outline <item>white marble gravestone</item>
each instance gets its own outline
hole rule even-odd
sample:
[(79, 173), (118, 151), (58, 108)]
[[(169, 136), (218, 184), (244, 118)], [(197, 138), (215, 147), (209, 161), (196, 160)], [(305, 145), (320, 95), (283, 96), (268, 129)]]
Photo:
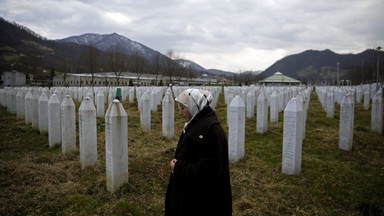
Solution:
[(81, 104), (79, 111), (79, 136), (80, 156), (81, 166), (83, 170), (87, 167), (92, 166), (97, 163), (97, 133), (96, 114), (96, 110), (92, 101), (89, 97), (86, 97)]
[(54, 92), (54, 93), (58, 98), (61, 103), (63, 99), (62, 91), (60, 89), (56, 88)]
[(372, 104), (371, 121), (371, 131), (378, 132), (376, 133), (382, 134), (383, 115), (383, 105), (382, 92), (379, 90), (375, 95), (372, 100)]
[(253, 118), (254, 116), (255, 97), (255, 93), (254, 90), (250, 90), (250, 92), (249, 90), (246, 97), (247, 99), (247, 118)]
[(285, 93), (284, 95), (285, 89), (281, 89), (283, 90), (279, 91), (279, 95), (278, 93), (279, 99), (279, 112), (283, 111), (285, 106)]
[(329, 91), (327, 92), (326, 101), (326, 107), (327, 113), (326, 111), (327, 115), (327, 118), (334, 118), (335, 106), (333, 91)]
[(162, 101), (162, 130), (163, 136), (164, 136), (168, 138), (173, 138), (174, 136), (174, 101), (172, 97), (172, 92), (170, 88), (169, 87)]
[(12, 104), (10, 93), (11, 89), (9, 88), (7, 88), (5, 92), (7, 93), (5, 93), (6, 95), (6, 105), (5, 103), (7, 110), (7, 112), (10, 112), (11, 102)]
[(86, 96), (87, 97), (88, 97), (92, 102), (93, 104), (95, 100), (94, 101), (94, 96), (93, 89), (91, 88), (87, 91)]
[(134, 101), (134, 95), (135, 91), (134, 87), (130, 87), (129, 91), (128, 95), (129, 93), (129, 103), (133, 103)]
[(279, 99), (278, 95), (277, 90), (274, 90), (271, 96), (270, 107), (270, 122), (278, 122), (279, 112)]
[(30, 91), (29, 90), (25, 96), (24, 104), (25, 106), (25, 124), (31, 124), (32, 122), (32, 95)]
[(357, 87), (356, 90), (356, 104), (360, 104), (361, 102), (361, 100), (363, 95), (362, 92), (363, 94), (362, 89), (361, 87)]
[(292, 98), (288, 103), (284, 111), (283, 136), (283, 141), (282, 164), (282, 173), (292, 175), (300, 172), (301, 168), (302, 150), (302, 136), (303, 124), (302, 126), (303, 111), (302, 104), (296, 98)]
[(152, 91), (150, 93), (150, 103), (151, 111), (156, 112), (157, 112), (157, 94), (156, 89), (152, 89)]
[(108, 106), (112, 103), (116, 96), (115, 97), (114, 91), (110, 89), (109, 93), (108, 94)]
[(9, 91), (9, 100), (10, 104), (9, 105), (9, 112), (12, 114), (17, 114), (16, 105), (16, 95), (17, 93), (15, 89), (11, 88)]
[(83, 99), (83, 88), (81, 87), (79, 88), (78, 89), (78, 93), (77, 91), (78, 95), (77, 93), (77, 99), (78, 101), (82, 101)]
[(372, 83), (370, 86), (370, 98), (373, 99), (373, 98), (377, 92), (378, 84), (376, 83)]
[(151, 131), (151, 101), (148, 93), (146, 92), (141, 96), (141, 100), (140, 117), (140, 124), (142, 128), (149, 131), (150, 129)]
[[(19, 93), (19, 102), (17, 107), (17, 111), (20, 119), (24, 119), (25, 117), (25, 91), (23, 90), (19, 90), (18, 95)], [(17, 95), (16, 96), (17, 98)]]
[(61, 104), (56, 94), (52, 94), (48, 102), (48, 129), (49, 147), (54, 147), (54, 145), (61, 143), (61, 127), (60, 112), (61, 114), (60, 104)]
[(72, 98), (68, 95), (66, 95), (63, 99), (63, 100), (61, 104), (61, 118), (62, 140), (62, 151), (64, 154), (69, 153), (76, 151), (76, 124), (75, 109), (75, 105), (73, 102)]
[(340, 114), (339, 135), (339, 148), (343, 150), (349, 151), (352, 149), (353, 139), (353, 130), (354, 124), (353, 126), (354, 109), (351, 94), (346, 94), (342, 99), (340, 105)]
[(245, 129), (245, 105), (243, 101), (239, 95), (236, 95), (230, 104), (229, 108), (228, 125), (228, 134), (229, 132), (228, 140), (228, 144), (229, 160), (232, 162), (236, 162), (243, 158), (244, 156)]
[(11, 100), (10, 93), (11, 89), (9, 87), (5, 89), (5, 107), (7, 108), (7, 112), (10, 112), (11, 101), (9, 100)]
[(236, 95), (235, 96), (232, 90), (228, 90), (227, 93), (227, 126), (229, 126), (229, 118), (228, 120), (229, 116), (229, 111), (230, 105), (233, 99)]
[(48, 98), (45, 93), (42, 93), (40, 97), (39, 98), (38, 103), (39, 121), (39, 129), (40, 133), (47, 132), (48, 130)]
[(16, 94), (16, 115), (17, 119), (21, 119), (21, 108), (20, 110), (21, 104), (21, 100), (25, 101), (24, 100), (23, 95), (21, 90), (18, 90)]
[(105, 116), (105, 125), (106, 159), (106, 168), (107, 190), (110, 192), (114, 192), (119, 189), (122, 184), (128, 182), (128, 118), (126, 113), (123, 107), (119, 101), (116, 98), (109, 106)]
[(266, 133), (268, 128), (268, 103), (267, 98), (263, 90), (259, 95), (257, 99), (257, 110), (256, 117), (257, 115), (256, 126), (256, 132), (260, 134)]
[(370, 101), (370, 95), (369, 91), (365, 91), (364, 94), (364, 102), (363, 106), (364, 110), (368, 110), (369, 109)]
[(26, 93), (23, 89), (21, 92), (22, 97), (20, 99), (19, 107), (20, 113), (20, 117), (21, 119), (25, 119), (25, 95)]
[(39, 94), (38, 92), (34, 92), (32, 96), (31, 116), (32, 124), (32, 128), (37, 129), (38, 131), (39, 127), (39, 117), (38, 106)]
[(143, 92), (144, 94), (143, 89), (140, 88), (136, 88), (136, 96), (138, 104), (138, 110), (141, 110), (141, 107), (142, 101), (141, 99)]
[(98, 91), (96, 98), (97, 96), (97, 117), (104, 117), (105, 105), (105, 97), (103, 93), (103, 91)]
[(304, 94), (300, 92), (296, 96), (296, 98), (301, 105), (302, 107), (303, 112), (302, 113), (302, 138), (304, 141), (305, 137), (306, 121), (306, 112), (305, 103), (306, 105), (305, 101), (305, 97)]

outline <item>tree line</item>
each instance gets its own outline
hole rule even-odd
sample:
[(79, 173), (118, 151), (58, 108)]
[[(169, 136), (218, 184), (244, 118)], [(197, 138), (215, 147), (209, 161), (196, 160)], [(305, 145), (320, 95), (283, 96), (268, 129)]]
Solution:
[(99, 50), (94, 45), (90, 44), (85, 47), (78, 58), (75, 71), (72, 69), (66, 68), (61, 72), (66, 73), (87, 73), (92, 75), (92, 84), (93, 82), (93, 76), (98, 73), (107, 72), (113, 72), (116, 78), (117, 82), (119, 82), (119, 77), (125, 72), (135, 73), (137, 79), (137, 83), (139, 83), (140, 79), (143, 75), (147, 75), (151, 74), (154, 78), (152, 85), (157, 85), (162, 84), (163, 80), (160, 80), (161, 77), (167, 77), (166, 80), (171, 83), (173, 78), (177, 77), (194, 78), (198, 76), (198, 72), (191, 67), (184, 67), (183, 64), (182, 59), (171, 49), (167, 51), (166, 55), (156, 52), (151, 59), (147, 59), (138, 49), (128, 56), (121, 47), (117, 45), (112, 47), (105, 52)]
[[(73, 49), (69, 52), (58, 53), (57, 49), (45, 47), (41, 50), (42, 45), (34, 44), (23, 45), (23, 52), (21, 53), (11, 50), (1, 57), (7, 56), (8, 60), (1, 61), (0, 67), (1, 71), (9, 71), (16, 70), (27, 74), (27, 81), (31, 75), (34, 80), (38, 79), (42, 81), (51, 82), (55, 75), (63, 75), (65, 80), (67, 74), (72, 73), (92, 74), (92, 83), (95, 74), (106, 72), (113, 72), (118, 82), (120, 76), (125, 72), (135, 73), (138, 82), (143, 75), (152, 75), (154, 78), (152, 82), (153, 85), (166, 84), (164, 79), (160, 81), (161, 77), (171, 83), (172, 79), (189, 78), (195, 78), (199, 76), (199, 71), (197, 71), (191, 66), (183, 67), (183, 60), (170, 48), (165, 55), (157, 52), (151, 58), (147, 59), (139, 49), (129, 55), (118, 45), (112, 47), (106, 51), (100, 50), (92, 44), (81, 46), (68, 48), (67, 49)], [(33, 48), (40, 45), (39, 49)]]

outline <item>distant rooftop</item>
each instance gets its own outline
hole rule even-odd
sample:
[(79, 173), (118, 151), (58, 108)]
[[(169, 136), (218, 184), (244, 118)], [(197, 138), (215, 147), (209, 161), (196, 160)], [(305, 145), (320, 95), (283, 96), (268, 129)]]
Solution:
[(271, 76), (260, 81), (260, 83), (300, 83), (300, 81), (293, 78), (289, 77), (285, 75), (280, 72), (276, 72)]

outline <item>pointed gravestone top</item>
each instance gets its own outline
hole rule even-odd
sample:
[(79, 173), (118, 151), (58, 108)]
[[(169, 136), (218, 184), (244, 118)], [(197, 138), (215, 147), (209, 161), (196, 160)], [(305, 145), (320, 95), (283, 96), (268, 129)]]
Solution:
[(89, 97), (86, 97), (81, 104), (79, 110), (96, 110), (94, 105), (92, 101)]
[(33, 99), (38, 100), (40, 96), (38, 92), (34, 92), (32, 96)]
[(39, 101), (48, 101), (48, 98), (45, 93), (42, 93), (40, 97), (39, 96)]
[(344, 95), (342, 99), (341, 103), (347, 104), (351, 104), (352, 103), (352, 99), (350, 94), (348, 93)]
[(69, 96), (71, 95), (66, 95), (63, 101), (62, 102), (62, 106), (75, 106), (75, 105), (71, 97)]
[(239, 95), (236, 95), (233, 99), (231, 103), (230, 102), (230, 106), (237, 107), (245, 107), (245, 105), (243, 101)]
[(109, 117), (116, 116), (127, 116), (127, 114), (124, 109), (122, 105), (118, 99), (114, 99), (109, 107), (107, 111), (106, 116), (111, 116)]
[(30, 91), (28, 91), (25, 97), (25, 98), (29, 98), (27, 99), (32, 98), (32, 95)]
[(284, 111), (284, 112), (295, 111), (293, 112), (299, 111), (303, 111), (303, 109), (301, 103), (295, 102), (299, 99), (295, 98), (292, 98), (288, 103), (285, 108)]
[(60, 102), (56, 94), (52, 94), (49, 99), (48, 103), (60, 103)]

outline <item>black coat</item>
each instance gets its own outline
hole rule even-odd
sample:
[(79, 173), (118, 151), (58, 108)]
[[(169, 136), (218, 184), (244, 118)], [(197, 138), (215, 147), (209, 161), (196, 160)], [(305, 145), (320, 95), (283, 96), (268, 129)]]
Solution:
[(220, 124), (214, 111), (209, 107), (202, 111), (188, 124), (185, 134), (181, 134), (175, 154), (176, 162), (173, 175), (171, 174), (166, 195), (165, 206), (165, 216), (176, 216), (192, 215), (196, 216), (207, 215), (232, 215), (232, 199), (229, 170), (228, 153), (228, 145), (227, 138), (223, 129)]

